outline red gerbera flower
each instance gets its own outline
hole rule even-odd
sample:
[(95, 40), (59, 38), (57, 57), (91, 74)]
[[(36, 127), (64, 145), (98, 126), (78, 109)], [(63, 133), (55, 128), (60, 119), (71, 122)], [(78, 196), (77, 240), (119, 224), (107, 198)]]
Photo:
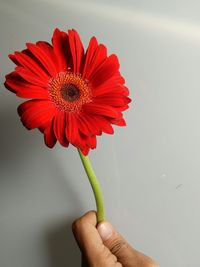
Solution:
[(84, 155), (88, 154), (90, 148), (92, 149), (96, 148), (96, 136), (104, 133), (113, 134), (112, 124), (124, 126), (126, 121), (123, 118), (122, 111), (126, 110), (130, 101), (128, 88), (124, 85), (125, 82), (119, 71), (119, 64), (117, 56), (113, 54), (108, 57), (106, 47), (102, 44), (98, 44), (96, 38), (92, 37), (89, 43), (86, 53), (84, 53), (84, 49), (78, 34), (75, 30), (69, 30), (68, 33), (55, 29), (52, 39), (52, 45), (44, 41), (40, 41), (35, 44), (27, 43), (27, 48), (21, 52), (16, 52), (8, 57), (17, 65), (14, 71), (7, 75), (5, 84), (6, 88), (15, 93), (18, 97), (31, 99), (21, 104), (18, 108), (18, 112), (22, 122), (27, 129), (38, 128), (44, 135), (44, 139), (47, 146), (52, 148), (58, 140), (62, 146), (67, 147), (70, 143), (81, 150)]

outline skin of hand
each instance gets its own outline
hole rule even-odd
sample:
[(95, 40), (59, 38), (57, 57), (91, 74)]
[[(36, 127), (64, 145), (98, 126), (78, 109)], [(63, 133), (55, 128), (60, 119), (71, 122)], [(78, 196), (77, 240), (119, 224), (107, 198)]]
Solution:
[(152, 260), (152, 259), (131, 247), (127, 242), (113, 227), (110, 223), (106, 221), (102, 222), (97, 225), (96, 213), (94, 211), (90, 211), (75, 221), (72, 225), (72, 230), (79, 247), (82, 253), (82, 267), (159, 267), (157, 263)]

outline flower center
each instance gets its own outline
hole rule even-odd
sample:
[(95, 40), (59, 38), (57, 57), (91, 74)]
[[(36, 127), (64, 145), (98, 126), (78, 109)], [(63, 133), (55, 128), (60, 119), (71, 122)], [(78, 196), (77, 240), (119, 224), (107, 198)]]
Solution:
[(71, 112), (80, 110), (83, 104), (84, 104), (88, 103), (92, 101), (92, 97), (91, 90), (87, 82), (82, 79), (81, 75), (72, 73), (73, 72), (60, 72), (56, 77), (51, 79), (49, 83), (49, 92), (50, 98), (59, 110)]
[(76, 100), (80, 97), (80, 92), (79, 90), (75, 85), (71, 84), (66, 84), (62, 86), (61, 89), (61, 94), (64, 100), (65, 99), (67, 101), (72, 102)]

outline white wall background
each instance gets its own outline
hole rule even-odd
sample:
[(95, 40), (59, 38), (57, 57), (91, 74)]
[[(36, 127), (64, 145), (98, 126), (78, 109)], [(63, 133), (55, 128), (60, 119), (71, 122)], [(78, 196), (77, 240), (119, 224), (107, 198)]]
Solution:
[(23, 50), (26, 41), (50, 40), (54, 28), (58, 27), (64, 30), (72, 27), (78, 30), (86, 46), (92, 34), (108, 46), (109, 51), (117, 53), (120, 59), (122, 72), (130, 89), (133, 102), (126, 116), (128, 126), (124, 128), (117, 128), (114, 136), (105, 136), (98, 138), (98, 149), (89, 154), (102, 185), (106, 203), (107, 217), (132, 245), (154, 258), (164, 267), (200, 267), (200, 192), (200, 51), (200, 2), (193, 0), (189, 1), (179, 0), (160, 1), (156, 0), (103, 1), (33, 0), (0, 0), (1, 54), (0, 129), (0, 267), (51, 267), (80, 266), (80, 254), (71, 233), (71, 222), (85, 212), (94, 208), (93, 196), (76, 151), (73, 147), (65, 149), (58, 145), (52, 151), (44, 146), (42, 135), (36, 130), (28, 132), (19, 121), (16, 109), (21, 100), (3, 88), (4, 75), (12, 70), (14, 65), (7, 59), (7, 54), (16, 50)]

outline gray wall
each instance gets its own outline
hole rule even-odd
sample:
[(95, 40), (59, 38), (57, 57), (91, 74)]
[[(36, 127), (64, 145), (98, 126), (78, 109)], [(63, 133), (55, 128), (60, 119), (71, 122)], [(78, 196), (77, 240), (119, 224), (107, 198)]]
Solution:
[[(199, 1), (155, 1), (121, 1), (86, 1), (46, 0), (27, 1), (1, 0), (0, 5), (1, 48), (1, 83), (4, 83), (4, 75), (12, 70), (14, 65), (7, 58), (7, 53), (23, 49), (26, 41), (50, 40), (54, 28), (59, 27), (64, 30), (72, 27), (78, 30), (85, 44), (92, 35), (96, 35), (100, 42), (106, 43), (110, 52), (118, 53), (121, 64), (121, 70), (125, 77), (133, 99), (130, 109), (126, 112), (127, 128), (117, 128), (114, 136), (105, 136), (98, 138), (98, 149), (89, 154), (102, 185), (106, 203), (107, 217), (129, 241), (132, 245), (155, 258), (164, 267), (195, 267), (200, 266), (199, 244), (200, 240), (200, 193), (200, 60), (200, 34)], [(95, 207), (92, 193), (76, 151), (73, 147), (65, 149), (57, 145), (55, 149), (50, 150), (44, 146), (42, 135), (36, 130), (28, 132), (21, 124), (15, 109), (21, 101), (2, 87), (0, 102), (0, 267), (52, 267), (79, 266), (80, 254), (71, 233), (71, 222), (85, 212)]]

